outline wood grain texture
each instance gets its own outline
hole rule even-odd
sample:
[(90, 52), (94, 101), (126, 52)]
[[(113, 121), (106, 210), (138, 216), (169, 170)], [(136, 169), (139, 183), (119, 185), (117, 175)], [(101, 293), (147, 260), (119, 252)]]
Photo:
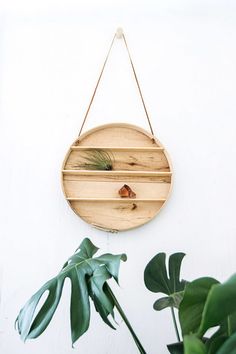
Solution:
[[(164, 148), (162, 147), (155, 147), (157, 146), (151, 147), (113, 147), (103, 146), (102, 149), (116, 151), (150, 151), (164, 151)], [(72, 150), (84, 151), (90, 149), (98, 149), (102, 147), (94, 146), (85, 146), (73, 145), (69, 148)]]
[[(160, 210), (168, 198), (172, 183), (172, 170), (167, 153), (161, 143), (146, 131), (136, 126), (119, 123), (97, 127), (85, 133), (71, 145), (62, 166), (62, 188), (68, 203), (77, 215), (90, 224), (103, 230), (120, 231), (130, 229), (144, 224), (153, 218)], [(85, 155), (87, 150), (102, 149), (108, 152), (114, 157), (113, 167), (111, 171), (89, 170), (84, 170)], [(135, 199), (120, 198), (118, 192), (125, 183), (137, 194)]]
[(88, 146), (113, 147), (143, 147), (158, 146), (158, 144), (153, 144), (150, 138), (150, 134), (140, 128), (136, 129), (132, 129), (132, 125), (120, 123), (116, 124), (110, 124), (102, 126), (97, 127), (83, 134), (73, 145)]
[(155, 214), (159, 211), (162, 206), (164, 202), (160, 201), (153, 202), (149, 202), (137, 201), (133, 200), (124, 202), (122, 201), (115, 203), (107, 201), (106, 203), (100, 202), (74, 201), (70, 201), (72, 208), (76, 214), (79, 214), (82, 219), (92, 225), (101, 229), (112, 231), (122, 231), (134, 228), (141, 224), (145, 224), (153, 218), (153, 214)]
[(122, 171), (122, 173), (116, 171), (116, 173), (111, 173), (114, 171), (107, 171), (104, 173), (99, 173), (101, 171), (96, 171), (97, 173), (92, 173), (92, 171), (70, 171), (62, 170), (63, 177), (63, 181), (101, 181), (105, 181), (109, 182), (114, 181), (118, 181), (126, 183), (129, 182), (136, 182), (143, 183), (147, 182), (152, 183), (171, 183), (171, 172), (161, 173), (144, 172), (140, 173), (137, 172), (134, 174), (130, 172), (126, 172)]
[[(93, 198), (120, 198), (118, 193), (119, 189), (126, 183), (120, 181), (107, 183), (107, 181), (90, 181), (68, 180), (64, 180), (64, 187), (67, 198), (77, 197), (78, 198), (87, 198), (91, 197), (91, 189), (93, 192)], [(131, 182), (129, 185), (136, 194), (136, 198), (142, 198), (144, 195), (146, 199), (151, 199), (166, 198), (170, 188), (170, 183), (154, 183), (150, 189), (150, 183)]]
[[(171, 171), (166, 157), (163, 152), (159, 150), (144, 151), (114, 150), (110, 149), (106, 150), (114, 159), (113, 170), (134, 171)], [(86, 151), (73, 150), (69, 156), (64, 169), (82, 169), (86, 161)]]

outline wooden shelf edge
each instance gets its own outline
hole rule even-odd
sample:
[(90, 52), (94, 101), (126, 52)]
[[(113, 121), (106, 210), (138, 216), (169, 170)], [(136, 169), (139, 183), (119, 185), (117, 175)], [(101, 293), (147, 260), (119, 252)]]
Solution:
[(69, 201), (83, 201), (103, 202), (141, 202), (165, 202), (166, 200), (165, 198), (155, 199), (145, 198), (147, 199), (137, 198), (68, 198), (70, 197), (66, 198)]
[(162, 147), (110, 147), (84, 146), (79, 146), (73, 145), (69, 148), (72, 150), (82, 150), (80, 151), (89, 150), (105, 150), (122, 151), (162, 151), (166, 150)]
[(92, 170), (62, 170), (62, 173), (65, 174), (87, 175), (99, 176), (103, 176), (103, 175), (107, 176), (111, 175), (112, 176), (138, 176), (171, 176), (173, 172), (165, 171), (127, 171), (121, 170), (123, 171), (117, 170), (110, 171)]

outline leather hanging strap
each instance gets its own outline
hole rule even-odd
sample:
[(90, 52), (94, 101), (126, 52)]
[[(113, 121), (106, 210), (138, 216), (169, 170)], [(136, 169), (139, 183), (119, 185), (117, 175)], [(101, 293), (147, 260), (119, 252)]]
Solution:
[(82, 131), (92, 104), (98, 87), (105, 68), (107, 62), (112, 48), (115, 40), (116, 38), (123, 39), (125, 46), (127, 50), (132, 69), (134, 76), (138, 89), (144, 109), (147, 118), (151, 133), (154, 137), (154, 133), (153, 130), (147, 110), (142, 93), (140, 86), (134, 66), (130, 53), (125, 36), (122, 29), (119, 28), (115, 34), (113, 38), (107, 54), (103, 65), (97, 82), (92, 96), (90, 101), (83, 121), (79, 132), (79, 136), (81, 135)]

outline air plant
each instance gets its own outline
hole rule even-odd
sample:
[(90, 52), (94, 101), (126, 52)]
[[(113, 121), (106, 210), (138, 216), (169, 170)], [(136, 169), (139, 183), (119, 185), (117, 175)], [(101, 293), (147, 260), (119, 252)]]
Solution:
[(113, 168), (114, 161), (114, 157), (112, 153), (101, 149), (92, 149), (87, 151), (86, 150), (86, 155), (82, 156), (83, 158), (86, 162), (84, 163), (75, 165), (75, 167), (78, 167), (91, 170), (112, 170)]

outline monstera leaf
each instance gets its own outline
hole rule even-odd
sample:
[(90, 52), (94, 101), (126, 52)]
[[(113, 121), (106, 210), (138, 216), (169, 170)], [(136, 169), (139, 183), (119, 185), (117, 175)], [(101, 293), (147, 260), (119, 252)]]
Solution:
[(158, 293), (163, 293), (169, 296), (158, 299), (154, 304), (154, 309), (159, 311), (167, 307), (174, 307), (178, 308), (183, 296), (184, 288), (185, 290), (186, 281), (180, 281), (180, 271), (182, 260), (185, 255), (184, 253), (178, 253), (172, 254), (169, 258), (168, 273), (167, 275), (166, 258), (166, 253), (159, 253), (151, 259), (151, 260), (147, 265), (144, 272), (144, 281), (146, 286), (150, 291)]
[[(105, 323), (114, 328), (108, 318), (109, 314), (114, 318), (113, 306), (117, 306), (117, 301), (107, 283), (107, 279), (114, 278), (118, 283), (118, 273), (121, 260), (125, 261), (127, 256), (123, 254), (119, 255), (105, 254), (98, 257), (93, 257), (98, 249), (88, 238), (84, 239), (79, 248), (75, 253), (64, 265), (59, 274), (50, 280), (39, 289), (29, 300), (21, 310), (16, 320), (17, 329), (23, 340), (40, 336), (50, 323), (60, 301), (65, 280), (69, 277), (71, 284), (70, 315), (71, 333), (72, 344), (87, 331), (90, 321), (90, 298), (94, 303), (95, 307)], [(48, 296), (39, 310), (38, 305), (41, 298), (45, 294)]]
[(203, 277), (205, 278), (200, 278), (193, 281), (187, 285), (185, 291), (183, 299), (180, 305), (179, 312), (179, 318), (183, 336), (191, 333), (197, 333), (202, 319), (202, 316), (206, 301), (208, 295), (213, 285), (220, 283), (216, 279), (208, 277)]
[[(203, 349), (208, 354), (236, 354), (236, 275), (233, 275), (232, 277), (222, 284), (213, 278), (207, 277), (197, 279), (187, 285), (185, 291), (184, 296), (179, 309), (179, 318), (183, 336), (187, 339), (184, 341), (184, 346), (186, 353), (194, 353), (194, 352), (191, 346), (193, 341), (200, 354)], [(205, 345), (201, 346), (200, 342), (204, 340), (203, 335), (211, 328), (213, 328), (217, 326), (220, 328), (209, 338), (205, 338)], [(190, 348), (188, 352), (186, 349)]]
[[(228, 331), (229, 335), (235, 328), (236, 296), (236, 273), (225, 282), (221, 284), (216, 284), (212, 286), (207, 297), (198, 333), (199, 337), (200, 336), (204, 335), (207, 330), (212, 327), (218, 326), (225, 325), (225, 320), (227, 324), (231, 321)], [(235, 324), (233, 329), (232, 324)]]
[(233, 334), (233, 335), (226, 340), (222, 346), (218, 352), (217, 350), (217, 354), (236, 354), (236, 333)]
[(221, 323), (219, 328), (211, 337), (207, 342), (207, 349), (208, 349), (207, 353), (210, 354), (215, 354), (219, 348), (223, 345), (224, 342), (229, 340), (230, 339), (232, 334), (236, 332), (236, 312), (233, 312), (233, 313), (227, 316)]
[(207, 277), (197, 279), (187, 285), (179, 310), (179, 315), (181, 327), (183, 335), (195, 333), (200, 337), (202, 337), (210, 327), (221, 326), (213, 337), (220, 336), (226, 336), (231, 330), (236, 331), (236, 275), (234, 275), (228, 280), (221, 284), (216, 279)]
[(207, 354), (206, 348), (203, 342), (198, 338), (194, 335), (188, 335), (184, 337), (184, 354)]

